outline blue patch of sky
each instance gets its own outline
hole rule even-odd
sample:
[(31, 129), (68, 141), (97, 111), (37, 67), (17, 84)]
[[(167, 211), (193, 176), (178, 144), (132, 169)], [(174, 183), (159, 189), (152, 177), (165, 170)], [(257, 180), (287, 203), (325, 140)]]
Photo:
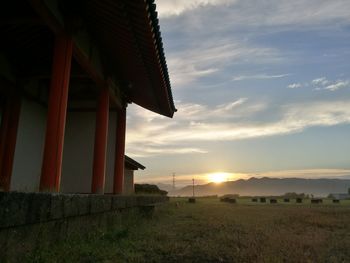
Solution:
[[(242, 58), (218, 65), (218, 71), (198, 77), (187, 83), (173, 86), (174, 99), (187, 103), (196, 103), (208, 105), (210, 110), (220, 104), (236, 101), (240, 98), (248, 98), (247, 103), (251, 104), (266, 103), (267, 107), (240, 122), (268, 123), (280, 120), (283, 113), (281, 109), (285, 105), (299, 103), (349, 101), (350, 97), (349, 87), (334, 91), (324, 90), (315, 90), (315, 86), (310, 82), (314, 79), (324, 77), (333, 83), (339, 80), (350, 80), (350, 25), (334, 22), (334, 24), (321, 23), (315, 26), (299, 25), (273, 25), (245, 24), (241, 21), (236, 25), (230, 17), (230, 13), (241, 8), (252, 8), (248, 2), (240, 1), (236, 6), (206, 7), (187, 12), (181, 15), (161, 19), (162, 34), (167, 58), (178, 57), (184, 59), (199, 50), (204, 56), (208, 47), (236, 43), (244, 47), (270, 49), (277, 60), (246, 61)], [(183, 142), (183, 146), (197, 147), (209, 152), (205, 154), (162, 155), (139, 158), (148, 167), (157, 167), (154, 171), (159, 175), (174, 172), (185, 173), (196, 173), (207, 172), (215, 168), (224, 171), (250, 172), (289, 169), (336, 168), (349, 168), (350, 125), (343, 124), (329, 127), (313, 127), (291, 134), (277, 135), (239, 140)], [(300, 88), (288, 89), (287, 86), (294, 83), (300, 83)], [(199, 65), (204, 69), (217, 66), (213, 65)], [(260, 76), (275, 76), (289, 74), (282, 77), (269, 78)], [(247, 76), (235, 82), (234, 77)], [(203, 121), (211, 122), (216, 120), (207, 119)]]

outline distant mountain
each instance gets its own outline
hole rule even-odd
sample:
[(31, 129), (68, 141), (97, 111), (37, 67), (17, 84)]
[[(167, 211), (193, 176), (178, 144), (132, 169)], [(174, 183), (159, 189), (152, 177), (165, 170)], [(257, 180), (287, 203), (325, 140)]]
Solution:
[[(156, 183), (156, 185), (160, 188), (158, 189), (164, 190), (168, 192), (174, 191), (173, 185), (172, 184)], [(175, 190), (180, 190), (177, 188), (175, 188)]]
[[(195, 195), (199, 196), (208, 195), (238, 194), (241, 195), (281, 195), (288, 192), (292, 192), (310, 194), (317, 196), (326, 196), (331, 193), (347, 193), (350, 186), (350, 179), (312, 179), (290, 178), (282, 178), (284, 179), (263, 177), (264, 178), (255, 178), (253, 177), (246, 180), (240, 179), (240, 180), (224, 182), (219, 184), (215, 183), (210, 183), (202, 185), (195, 185)], [(169, 192), (169, 195), (176, 196), (188, 196), (192, 195), (192, 186), (187, 186), (176, 191)]]

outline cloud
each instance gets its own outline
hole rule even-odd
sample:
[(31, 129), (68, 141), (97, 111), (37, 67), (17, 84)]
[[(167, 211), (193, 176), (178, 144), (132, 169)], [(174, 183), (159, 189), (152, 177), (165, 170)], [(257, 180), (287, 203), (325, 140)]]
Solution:
[[(171, 17), (189, 14), (195, 20), (196, 10), (206, 8), (208, 13), (212, 13), (217, 10), (222, 10), (219, 16), (209, 16), (206, 12), (205, 19), (211, 21), (226, 21), (226, 26), (230, 27), (269, 26), (288, 26), (299, 27), (302, 25), (312, 26), (316, 27), (321, 25), (336, 26), (342, 23), (349, 23), (350, 20), (348, 11), (350, 8), (350, 2), (346, 0), (336, 0), (332, 1), (326, 0), (296, 0), (292, 1), (288, 0), (272, 1), (250, 0), (252, 1), (240, 0), (157, 0), (157, 9), (162, 20)], [(217, 26), (217, 24), (208, 23), (207, 25), (213, 25)]]
[[(221, 77), (237, 72), (237, 67), (245, 68), (249, 67), (252, 73), (263, 66), (286, 62), (290, 65), (299, 60), (304, 62), (305, 56), (299, 53), (297, 49), (278, 48), (279, 41), (273, 45), (267, 41), (259, 41), (263, 35), (275, 37), (273, 33), (294, 30), (299, 31), (333, 27), (350, 23), (350, 17), (347, 12), (350, 8), (350, 1), (300, 0), (291, 1), (283, 0), (279, 1), (213, 0), (157, 0), (157, 6), (161, 19), (162, 30), (166, 34), (164, 38), (167, 58), (172, 85), (175, 90), (184, 87), (189, 87), (198, 80), (216, 76)], [(229, 80), (236, 81), (250, 79), (263, 79), (284, 78), (287, 74), (276, 75), (270, 74), (248, 75), (235, 76)]]
[(245, 103), (248, 99), (246, 98), (241, 98), (237, 100), (230, 103), (226, 104), (219, 105), (217, 111), (216, 109), (216, 113), (218, 113), (223, 110), (225, 112), (230, 111), (235, 108)]
[(288, 85), (287, 88), (293, 89), (298, 88), (311, 86), (315, 90), (322, 90), (335, 91), (344, 88), (350, 87), (350, 81), (348, 80), (335, 80), (337, 81), (327, 79), (326, 77), (321, 77), (312, 80), (303, 84), (299, 83), (293, 83)]
[(290, 75), (290, 74), (271, 75), (263, 74), (259, 74), (257, 75), (244, 75), (233, 77), (232, 81), (239, 81), (243, 80), (258, 79), (262, 80), (266, 79), (266, 80), (270, 79), (274, 79), (283, 78)]
[(127, 150), (130, 155), (144, 156), (161, 154), (206, 153), (207, 149), (200, 149), (190, 145), (197, 142), (202, 142), (229, 141), (289, 134), (299, 132), (311, 127), (324, 127), (350, 123), (350, 101), (334, 101), (330, 102), (324, 101), (304, 103), (298, 103), (280, 106), (278, 119), (263, 122), (259, 121), (259, 114), (264, 115), (264, 112), (267, 108), (267, 104), (255, 102), (249, 102), (245, 97), (232, 102), (211, 107), (207, 105), (194, 104), (188, 103), (178, 103), (179, 110), (174, 120), (154, 117), (151, 121), (143, 120), (141, 111), (145, 111), (140, 108), (136, 108), (131, 112), (130, 123), (128, 127), (127, 140)]
[(295, 83), (288, 85), (287, 88), (292, 89), (301, 88), (302, 86), (302, 84), (300, 83)]
[(311, 81), (312, 84), (315, 85), (320, 85), (324, 86), (328, 84), (330, 82), (324, 77), (320, 77), (322, 78), (318, 78)]
[(161, 17), (176, 16), (177, 16), (187, 11), (206, 6), (213, 6), (218, 5), (229, 4), (235, 2), (234, 0), (181, 0), (158, 0), (157, 3), (157, 10), (159, 13)]
[(348, 81), (339, 81), (334, 84), (329, 85), (324, 88), (326, 90), (335, 91), (342, 88), (349, 87), (350, 82)]
[(194, 103), (176, 103), (179, 105), (179, 109), (177, 113), (177, 120), (181, 122), (184, 121), (188, 122), (193, 125), (204, 124), (208, 120), (234, 120), (247, 117), (252, 115), (265, 109), (267, 106), (265, 103), (261, 102), (252, 103), (248, 104), (248, 98), (241, 98), (227, 103), (221, 104), (214, 106), (203, 105)]
[(344, 88), (350, 87), (350, 81), (346, 80), (342, 80), (332, 81), (324, 77), (320, 77), (322, 78), (318, 78), (311, 81), (311, 84), (315, 87), (314, 90), (325, 90), (334, 91)]
[(146, 157), (158, 155), (170, 154), (174, 155), (181, 154), (191, 154), (195, 153), (199, 154), (203, 154), (207, 153), (207, 151), (202, 149), (196, 148), (191, 148), (187, 147), (179, 148), (178, 146), (170, 145), (165, 148), (158, 148), (153, 146), (143, 147), (135, 147), (131, 149), (133, 158), (134, 157)]
[[(223, 39), (214, 43), (209, 42), (200, 44), (201, 46), (194, 47), (190, 46), (184, 50), (168, 53), (167, 58), (172, 84), (175, 89), (189, 84), (203, 77), (211, 75), (217, 72), (222, 72), (230, 66), (234, 65), (274, 63), (279, 63), (282, 59), (281, 54), (276, 50), (271, 48), (257, 47), (244, 43), (236, 42), (231, 39)], [(268, 76), (270, 75), (261, 75), (256, 78), (275, 78), (284, 77), (284, 75)]]

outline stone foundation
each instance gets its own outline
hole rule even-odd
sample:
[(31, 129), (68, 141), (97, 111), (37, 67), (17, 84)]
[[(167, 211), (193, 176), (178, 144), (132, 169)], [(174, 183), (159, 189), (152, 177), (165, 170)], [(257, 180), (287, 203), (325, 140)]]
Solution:
[(33, 250), (43, 246), (47, 246), (58, 240), (63, 240), (68, 237), (75, 234), (82, 234), (98, 230), (104, 231), (111, 227), (123, 224), (123, 215), (137, 211), (141, 208), (147, 206), (168, 201), (168, 197), (164, 196), (129, 196), (76, 194), (72, 195), (62, 194), (28, 193), (19, 193), (15, 192), (9, 193), (0, 192), (0, 262), (16, 262), (18, 258)]

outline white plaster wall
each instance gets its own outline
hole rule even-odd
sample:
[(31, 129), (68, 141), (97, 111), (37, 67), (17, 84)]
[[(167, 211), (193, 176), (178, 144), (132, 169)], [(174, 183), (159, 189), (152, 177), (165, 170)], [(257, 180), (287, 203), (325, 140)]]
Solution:
[(93, 158), (95, 124), (96, 114), (93, 112), (68, 112), (66, 122), (64, 147), (63, 152), (63, 158), (61, 182), (60, 192), (67, 193), (90, 193), (91, 189)]
[[(34, 102), (23, 99), (19, 123), (11, 185), (11, 190), (29, 192), (38, 191), (39, 187), (43, 155), (43, 150), (45, 137), (47, 110), (46, 108)], [(60, 192), (67, 193), (90, 193), (91, 189), (93, 157), (96, 112), (68, 112), (66, 122), (62, 169), (61, 183)], [(108, 138), (105, 189), (105, 193), (112, 193), (113, 189), (114, 159), (115, 153), (116, 116), (116, 112), (110, 112)]]
[(34, 102), (22, 98), (22, 103), (21, 108), (17, 137), (13, 167), (10, 189), (12, 191), (16, 191), (31, 192), (39, 190), (40, 177), (43, 155), (43, 150), (45, 137), (47, 109), (44, 107)]
[(133, 194), (134, 192), (134, 172), (133, 170), (125, 169), (124, 172), (124, 194)]
[[(94, 142), (96, 113), (94, 112), (68, 112), (67, 117), (63, 155), (63, 159), (61, 183), (60, 191), (64, 193), (91, 193), (91, 188), (93, 165)], [(109, 126), (107, 142), (106, 178), (105, 179), (105, 193), (112, 193), (113, 189), (114, 158), (115, 152), (115, 140), (116, 118), (116, 112), (110, 112), (109, 117)]]

